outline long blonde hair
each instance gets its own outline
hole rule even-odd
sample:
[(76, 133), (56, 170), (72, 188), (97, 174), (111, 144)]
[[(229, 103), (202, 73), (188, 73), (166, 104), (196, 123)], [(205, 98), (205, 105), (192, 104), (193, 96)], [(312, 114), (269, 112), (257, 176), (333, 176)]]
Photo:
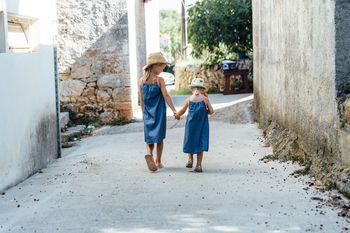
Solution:
[(149, 79), (151, 75), (151, 70), (153, 65), (144, 70), (143, 74), (143, 78), (144, 82), (147, 82)]

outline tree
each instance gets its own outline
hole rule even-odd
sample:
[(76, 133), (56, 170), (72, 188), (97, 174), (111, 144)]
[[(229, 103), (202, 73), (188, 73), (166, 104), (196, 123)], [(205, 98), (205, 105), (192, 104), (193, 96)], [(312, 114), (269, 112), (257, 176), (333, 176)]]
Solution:
[(163, 52), (165, 52), (167, 56), (172, 58), (174, 61), (181, 53), (181, 21), (180, 14), (174, 10), (161, 10), (160, 13), (160, 31), (161, 35), (168, 35), (170, 36), (171, 46), (170, 50), (166, 47), (162, 47)]
[(240, 51), (252, 51), (252, 13), (251, 0), (198, 0), (188, 11), (188, 22), (189, 42), (192, 43), (193, 49), (192, 55), (198, 58), (203, 56), (204, 53), (212, 59), (224, 58)]

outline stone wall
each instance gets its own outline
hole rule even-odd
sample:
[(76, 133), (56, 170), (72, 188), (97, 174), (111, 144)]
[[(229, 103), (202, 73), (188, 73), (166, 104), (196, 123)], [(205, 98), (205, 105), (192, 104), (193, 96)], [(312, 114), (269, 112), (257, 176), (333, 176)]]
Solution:
[[(202, 65), (186, 65), (184, 66), (180, 65), (176, 65), (175, 70), (175, 89), (178, 90), (186, 88), (190, 85), (191, 81), (195, 78), (203, 78), (207, 89), (215, 92), (219, 92), (224, 90), (225, 84), (225, 77), (221, 66), (218, 64), (206, 68)], [(249, 59), (245, 59), (237, 62), (237, 69), (249, 69), (251, 65), (251, 61)], [(231, 76), (231, 82), (243, 82), (242, 77), (240, 76)]]
[(105, 123), (121, 116), (131, 119), (132, 116), (130, 78), (129, 71), (129, 51), (127, 1), (123, 0), (88, 1), (82, 0), (71, 1), (67, 0), (58, 0), (57, 2), (59, 67), (60, 85), (61, 105), (70, 106), (75, 111), (87, 116), (100, 116), (101, 121)]
[(220, 66), (218, 65), (213, 66), (207, 69), (200, 65), (196, 66), (189, 65), (184, 67), (178, 66), (176, 66), (175, 70), (175, 89), (178, 90), (183, 89), (188, 87), (193, 79), (199, 77), (204, 79), (205, 84), (206, 88), (219, 90), (220, 88), (223, 89), (225, 82), (225, 80), (223, 72)]
[[(350, 2), (343, 0), (326, 0), (322, 1), (314, 0), (307, 1), (301, 0), (291, 1), (277, 0), (253, 0), (254, 68), (254, 78), (255, 108), (256, 116), (263, 127), (267, 129), (271, 122), (278, 126), (273, 129), (286, 129), (285, 138), (295, 137), (292, 144), (300, 153), (308, 157), (313, 162), (312, 171), (320, 178), (334, 173), (334, 179), (339, 178), (335, 171), (346, 171), (350, 164), (349, 133), (341, 119), (341, 103), (346, 103), (348, 90), (343, 88), (349, 80), (350, 68), (349, 55), (349, 31), (350, 23), (348, 19)], [(281, 149), (283, 140), (280, 145), (276, 145), (274, 149)], [(341, 96), (342, 101), (338, 101)]]

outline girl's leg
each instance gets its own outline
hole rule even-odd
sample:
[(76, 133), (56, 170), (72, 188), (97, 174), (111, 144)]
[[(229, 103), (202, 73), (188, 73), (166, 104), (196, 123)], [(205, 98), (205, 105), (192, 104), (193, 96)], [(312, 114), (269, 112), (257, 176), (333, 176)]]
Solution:
[(193, 154), (188, 153), (190, 154), (188, 154), (188, 159), (189, 161), (193, 161)]
[(203, 153), (204, 152), (201, 152), (197, 154), (197, 162), (196, 166), (202, 166), (201, 163), (202, 165)]
[(202, 172), (202, 164), (203, 152), (201, 152), (197, 154), (197, 162), (196, 167), (194, 171), (197, 172)]
[(187, 169), (188, 168), (192, 168), (193, 166), (193, 154), (190, 154), (189, 152), (188, 157), (188, 162), (186, 164)]
[(146, 144), (147, 153), (153, 157), (153, 154), (154, 144)]
[(154, 171), (158, 170), (157, 169), (157, 167), (154, 162), (153, 155), (154, 144), (146, 144), (147, 152), (148, 153), (145, 157), (146, 162), (149, 169), (149, 170)]
[(163, 140), (159, 143), (157, 143), (157, 152), (156, 150), (157, 154), (156, 163), (160, 164), (161, 162), (161, 158), (163, 150), (163, 146), (164, 146)]

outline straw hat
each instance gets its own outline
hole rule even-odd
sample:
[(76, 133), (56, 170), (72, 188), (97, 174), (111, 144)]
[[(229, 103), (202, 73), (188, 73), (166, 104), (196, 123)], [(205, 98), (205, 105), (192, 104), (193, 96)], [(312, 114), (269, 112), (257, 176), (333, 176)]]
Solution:
[(157, 52), (155, 53), (150, 53), (147, 58), (147, 65), (142, 68), (145, 70), (149, 67), (154, 64), (170, 64), (166, 59), (162, 52)]
[(191, 83), (191, 85), (189, 85), (189, 88), (196, 87), (207, 89), (206, 88), (204, 85), (204, 80), (201, 78), (194, 78)]

